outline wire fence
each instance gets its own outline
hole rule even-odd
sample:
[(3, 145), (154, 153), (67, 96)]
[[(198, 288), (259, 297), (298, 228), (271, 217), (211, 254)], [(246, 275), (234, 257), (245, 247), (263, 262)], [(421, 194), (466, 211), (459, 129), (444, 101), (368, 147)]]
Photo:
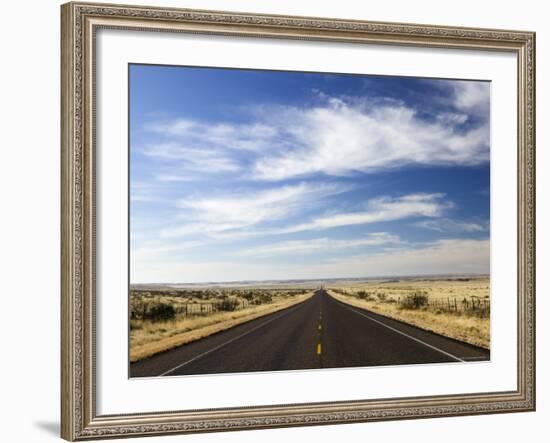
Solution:
[(412, 294), (412, 296), (400, 297), (397, 298), (397, 303), (407, 309), (420, 309), (422, 308), (437, 311), (451, 313), (462, 313), (482, 317), (486, 317), (490, 316), (490, 303), (489, 299), (482, 299), (475, 297), (468, 297), (459, 298), (455, 297), (439, 298), (432, 298), (426, 297), (422, 299)]
[(344, 295), (351, 296), (367, 301), (373, 301), (379, 303), (397, 303), (401, 308), (414, 310), (421, 309), (439, 312), (462, 314), (481, 317), (490, 317), (490, 302), (489, 298), (481, 298), (473, 296), (455, 297), (436, 297), (430, 296), (426, 291), (417, 291), (401, 296), (389, 295), (384, 292), (370, 291), (361, 290), (354, 293), (339, 289), (333, 289), (334, 292)]
[(225, 311), (235, 311), (244, 309), (254, 304), (258, 304), (245, 299), (236, 299), (229, 298), (225, 299), (208, 301), (200, 301), (180, 302), (176, 304), (172, 304), (161, 301), (149, 300), (144, 301), (142, 300), (131, 302), (130, 311), (130, 318), (134, 320), (151, 320), (156, 321), (167, 320), (175, 317), (179, 317), (209, 315), (216, 312)]
[(236, 311), (259, 305), (269, 304), (282, 297), (291, 297), (307, 293), (308, 289), (238, 289), (218, 290), (209, 289), (205, 290), (162, 291), (158, 290), (130, 291), (130, 319), (140, 321), (163, 321), (190, 316), (204, 316), (219, 312)]
[(193, 302), (181, 304), (176, 307), (176, 313), (181, 316), (200, 315), (208, 315), (215, 312), (224, 311), (235, 311), (244, 309), (250, 306), (251, 304), (248, 300), (244, 299), (238, 300), (226, 300), (207, 302)]

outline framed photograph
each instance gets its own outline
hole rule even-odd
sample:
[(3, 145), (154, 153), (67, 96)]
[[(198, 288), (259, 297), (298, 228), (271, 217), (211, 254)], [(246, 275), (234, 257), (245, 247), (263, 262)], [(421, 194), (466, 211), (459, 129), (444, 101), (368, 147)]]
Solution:
[(74, 440), (526, 411), (535, 409), (535, 34), (528, 32), (83, 3), (62, 5), (62, 438)]

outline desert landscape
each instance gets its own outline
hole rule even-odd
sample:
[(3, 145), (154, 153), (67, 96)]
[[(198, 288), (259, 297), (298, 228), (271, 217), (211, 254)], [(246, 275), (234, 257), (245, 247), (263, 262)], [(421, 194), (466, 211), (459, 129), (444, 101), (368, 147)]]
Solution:
[(130, 361), (134, 362), (230, 328), (240, 324), (290, 307), (306, 300), (313, 295), (313, 290), (308, 288), (288, 289), (283, 285), (279, 287), (211, 287), (207, 286), (170, 288), (154, 287), (150, 289), (143, 288), (130, 290)]
[(156, 286), (138, 285), (130, 291), (130, 361), (135, 362), (288, 308), (304, 302), (313, 296), (315, 290), (323, 288), (329, 296), (340, 302), (486, 349), (490, 348), (490, 307), (489, 290), (490, 284), (488, 276), (446, 276), (442, 277), (407, 277), (388, 279), (341, 279), (281, 282)]
[(451, 277), (410, 278), (369, 281), (345, 281), (327, 285), (328, 293), (338, 300), (439, 334), (488, 349), (490, 348), (490, 281), (488, 276), (449, 276)]
[(399, 365), (490, 362), (491, 179), (490, 156), (490, 119), (491, 89), (489, 81), (248, 69), (130, 64), (130, 75), (129, 316), (129, 377), (140, 377)]

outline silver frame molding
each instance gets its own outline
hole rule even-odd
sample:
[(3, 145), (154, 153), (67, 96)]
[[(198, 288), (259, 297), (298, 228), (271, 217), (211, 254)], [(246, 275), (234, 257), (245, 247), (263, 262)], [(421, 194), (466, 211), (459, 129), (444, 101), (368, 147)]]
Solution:
[[(61, 436), (69, 441), (105, 438), (281, 427), (527, 411), (535, 410), (535, 34), (531, 32), (372, 22), (288, 16), (82, 3), (76, 2), (61, 6), (61, 69), (62, 85), (61, 108), (62, 171), (61, 180), (61, 284), (62, 288), (61, 307)], [(455, 395), (331, 402), (184, 411), (162, 411), (143, 414), (97, 415), (95, 405), (95, 211), (94, 120), (95, 114), (94, 35), (99, 28), (164, 32), (178, 32), (271, 38), (383, 44), (512, 52), (517, 55), (518, 83), (518, 288), (518, 378), (516, 391)]]

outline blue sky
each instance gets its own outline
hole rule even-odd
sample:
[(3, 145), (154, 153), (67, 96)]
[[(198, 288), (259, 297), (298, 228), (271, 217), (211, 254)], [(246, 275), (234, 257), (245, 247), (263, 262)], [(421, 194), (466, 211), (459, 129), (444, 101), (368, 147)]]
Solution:
[(488, 82), (332, 74), (158, 66), (130, 65), (130, 278), (132, 283), (172, 283), (311, 278), (329, 278), (489, 272), (489, 219), (490, 213), (489, 120), (490, 86)]

